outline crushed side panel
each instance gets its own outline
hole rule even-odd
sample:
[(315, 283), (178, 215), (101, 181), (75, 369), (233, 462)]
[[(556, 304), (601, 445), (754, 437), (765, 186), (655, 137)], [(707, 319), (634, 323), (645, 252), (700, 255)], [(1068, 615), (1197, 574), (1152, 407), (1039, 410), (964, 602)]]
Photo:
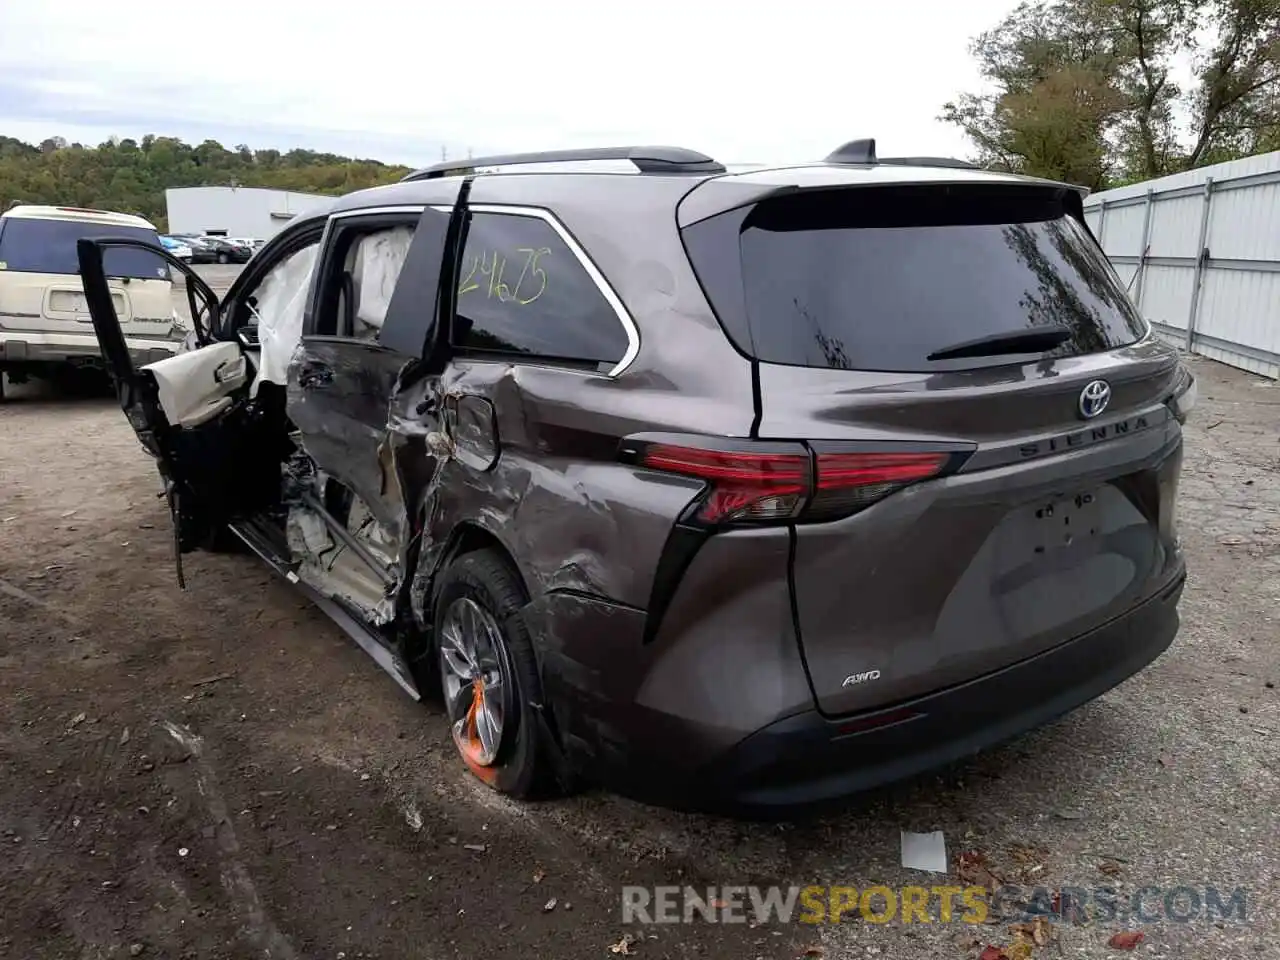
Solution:
[[(702, 488), (700, 481), (652, 475), (616, 460), (617, 440), (627, 432), (628, 421), (608, 411), (623, 404), (616, 381), (570, 371), (505, 364), (456, 362), (438, 385), (449, 431), (426, 431), (443, 455), (421, 506), (426, 525), (414, 593), (415, 612), (422, 617), (427, 587), (455, 528), (464, 522), (482, 528), (503, 544), (517, 563), (532, 597), (552, 591), (580, 592), (643, 610), (647, 603), (657, 562), (676, 517)], [(576, 409), (578, 402), (590, 408), (591, 427)], [(492, 411), (492, 430), (487, 429), (483, 412)], [(626, 544), (626, 562), (619, 562), (619, 544)]]
[(287, 530), (300, 577), (317, 591), (353, 606), (376, 626), (394, 621), (413, 531), (406, 505), (410, 498), (402, 483), (400, 444), (394, 429), (393, 399), (401, 389), (401, 377), (414, 361), (377, 345), (377, 337), (414, 234), (407, 225), (371, 233), (355, 242), (345, 264), (350, 302), (344, 297), (338, 310), (349, 319), (353, 334), (349, 339), (303, 338), (289, 366), (289, 414), (298, 429), (296, 440), (300, 451), (286, 468), (285, 501), (289, 511)]

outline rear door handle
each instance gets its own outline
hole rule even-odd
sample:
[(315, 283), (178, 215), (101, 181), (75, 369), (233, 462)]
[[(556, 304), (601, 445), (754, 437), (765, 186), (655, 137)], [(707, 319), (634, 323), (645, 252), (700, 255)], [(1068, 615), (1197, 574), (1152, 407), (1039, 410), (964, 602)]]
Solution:
[(299, 386), (305, 389), (313, 389), (329, 385), (333, 380), (333, 369), (327, 365), (315, 363), (308, 363), (300, 370), (298, 380)]

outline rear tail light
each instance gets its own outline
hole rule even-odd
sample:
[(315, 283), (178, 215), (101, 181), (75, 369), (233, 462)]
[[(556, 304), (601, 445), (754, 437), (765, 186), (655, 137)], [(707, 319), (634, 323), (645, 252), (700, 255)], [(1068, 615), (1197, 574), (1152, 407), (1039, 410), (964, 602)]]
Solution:
[(940, 452), (902, 452), (896, 453), (822, 453), (816, 454), (817, 472), (816, 492), (808, 509), (812, 519), (828, 519), (853, 513), (912, 483), (939, 475), (946, 469), (952, 459), (952, 454)]
[(738, 521), (768, 521), (794, 518), (803, 506), (811, 489), (811, 468), (809, 454), (785, 454), (732, 452), (663, 444), (655, 444), (646, 448), (641, 457), (641, 464), (650, 468), (706, 480), (710, 485), (701, 498), (694, 518), (708, 525)]
[(629, 451), (632, 459), (645, 467), (705, 480), (707, 487), (690, 508), (686, 521), (711, 526), (740, 523), (765, 523), (791, 520), (810, 521), (829, 520), (850, 515), (911, 484), (952, 472), (963, 458), (954, 451), (813, 452), (801, 444), (790, 445), (795, 452), (779, 452), (773, 448), (754, 452), (750, 441), (729, 449), (660, 442), (640, 445)]

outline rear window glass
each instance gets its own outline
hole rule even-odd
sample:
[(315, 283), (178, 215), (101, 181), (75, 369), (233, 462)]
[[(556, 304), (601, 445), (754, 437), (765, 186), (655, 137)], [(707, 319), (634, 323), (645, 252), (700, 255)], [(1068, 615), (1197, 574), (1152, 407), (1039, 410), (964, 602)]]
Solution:
[[(715, 226), (688, 246), (696, 270), (715, 233), (721, 247), (703, 278), (709, 296), (740, 348), (764, 362), (843, 369), (907, 372), (967, 368), (1102, 351), (1133, 343), (1147, 330), (1101, 250), (1052, 192), (969, 187), (878, 188), (810, 193), (761, 203), (736, 221), (738, 273), (731, 281), (723, 248), (736, 239)], [(1052, 349), (931, 360), (929, 355), (968, 343), (1058, 325), (1070, 336)]]
[[(0, 269), (9, 272), (20, 272), (77, 275), (79, 270), (75, 241), (81, 238), (119, 238), (145, 241), (154, 246), (161, 246), (155, 230), (75, 221), (10, 217), (0, 222)], [(107, 248), (104, 252), (104, 268), (107, 276), (139, 279), (170, 279), (169, 267), (159, 256), (137, 248)]]

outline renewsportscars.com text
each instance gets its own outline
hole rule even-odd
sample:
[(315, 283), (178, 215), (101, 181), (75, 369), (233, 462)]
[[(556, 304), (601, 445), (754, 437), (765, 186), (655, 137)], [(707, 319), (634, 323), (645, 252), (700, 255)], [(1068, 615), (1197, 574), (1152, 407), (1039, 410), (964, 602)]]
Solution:
[(1007, 885), (992, 891), (980, 886), (895, 887), (814, 886), (798, 887), (721, 886), (696, 889), (688, 886), (622, 887), (622, 922), (640, 924), (719, 923), (784, 924), (818, 924), (863, 921), (873, 923), (984, 923), (991, 919), (1023, 923), (1041, 917), (1051, 921), (1081, 922), (1085, 920), (1150, 923), (1231, 920), (1242, 922), (1247, 919), (1247, 893), (1242, 887), (1224, 891), (1212, 886), (1143, 887), (1124, 893), (1113, 887), (1026, 887)]

